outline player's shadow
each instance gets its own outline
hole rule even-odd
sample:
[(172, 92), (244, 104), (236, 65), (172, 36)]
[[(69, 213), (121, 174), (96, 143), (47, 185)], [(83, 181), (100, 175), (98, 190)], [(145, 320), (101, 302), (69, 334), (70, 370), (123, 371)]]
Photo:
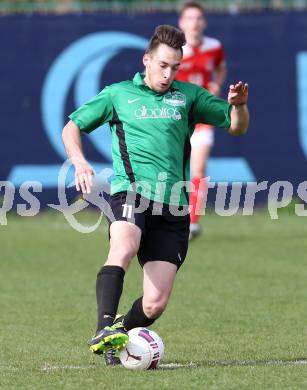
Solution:
[(265, 366), (275, 366), (285, 365), (283, 366), (292, 365), (307, 365), (307, 357), (297, 357), (299, 358), (285, 359), (274, 359), (252, 360), (239, 360), (221, 361), (215, 360), (211, 361), (209, 360), (190, 362), (165, 362), (161, 363), (159, 367), (162, 369), (180, 369), (191, 368), (189, 369), (204, 367), (212, 368), (215, 367), (241, 367), (248, 366), (246, 367)]

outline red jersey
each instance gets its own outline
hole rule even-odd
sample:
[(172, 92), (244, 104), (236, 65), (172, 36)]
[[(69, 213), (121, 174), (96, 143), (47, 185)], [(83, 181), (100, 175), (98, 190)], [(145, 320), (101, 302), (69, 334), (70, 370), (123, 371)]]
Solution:
[(224, 51), (221, 42), (216, 39), (204, 36), (201, 44), (197, 47), (193, 47), (187, 44), (183, 46), (183, 58), (176, 76), (177, 80), (194, 83), (208, 89), (208, 83), (212, 81), (214, 69), (224, 61)]

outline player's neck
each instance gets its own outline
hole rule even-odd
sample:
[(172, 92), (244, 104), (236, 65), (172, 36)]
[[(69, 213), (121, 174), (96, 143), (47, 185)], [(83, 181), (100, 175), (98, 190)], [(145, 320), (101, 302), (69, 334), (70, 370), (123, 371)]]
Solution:
[(188, 45), (193, 47), (197, 47), (201, 45), (203, 38), (203, 36), (190, 36), (186, 35), (186, 40)]
[(146, 86), (151, 89), (152, 89), (151, 84), (150, 86), (150, 82), (147, 76), (146, 77), (146, 73), (145, 72), (145, 76), (143, 80), (145, 86)]

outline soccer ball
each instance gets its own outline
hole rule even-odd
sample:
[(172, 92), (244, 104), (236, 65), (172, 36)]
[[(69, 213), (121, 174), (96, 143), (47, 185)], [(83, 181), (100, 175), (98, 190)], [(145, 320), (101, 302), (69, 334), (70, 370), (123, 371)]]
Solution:
[(132, 370), (137, 370), (156, 369), (164, 355), (164, 345), (162, 340), (158, 334), (150, 329), (140, 327), (132, 329), (128, 332), (129, 340), (127, 346), (119, 352), (119, 357), (122, 364), (125, 367)]

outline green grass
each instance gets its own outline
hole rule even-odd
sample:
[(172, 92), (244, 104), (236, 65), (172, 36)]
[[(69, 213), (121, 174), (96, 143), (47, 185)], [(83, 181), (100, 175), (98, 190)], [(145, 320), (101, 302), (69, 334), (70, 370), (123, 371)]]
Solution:
[[(278, 220), (271, 221), (265, 212), (250, 217), (219, 217), (211, 213), (202, 219), (205, 234), (191, 245), (185, 264), (180, 270), (168, 309), (153, 327), (163, 337), (166, 349), (164, 364), (177, 363), (185, 366), (174, 369), (163, 368), (156, 371), (134, 372), (120, 368), (105, 368), (102, 359), (89, 353), (86, 343), (94, 331), (96, 318), (95, 295), (95, 276), (106, 256), (108, 243), (105, 223), (93, 234), (81, 234), (71, 229), (60, 214), (50, 213), (31, 218), (9, 216), (8, 226), (0, 226), (0, 389), (92, 389), (113, 388), (142, 389), (307, 389), (307, 383), (307, 334), (307, 225), (305, 219), (286, 213)], [(126, 277), (120, 312), (127, 311), (134, 299), (141, 294), (141, 270), (135, 261)], [(97, 215), (93, 212), (82, 215), (86, 221), (95, 221)]]

